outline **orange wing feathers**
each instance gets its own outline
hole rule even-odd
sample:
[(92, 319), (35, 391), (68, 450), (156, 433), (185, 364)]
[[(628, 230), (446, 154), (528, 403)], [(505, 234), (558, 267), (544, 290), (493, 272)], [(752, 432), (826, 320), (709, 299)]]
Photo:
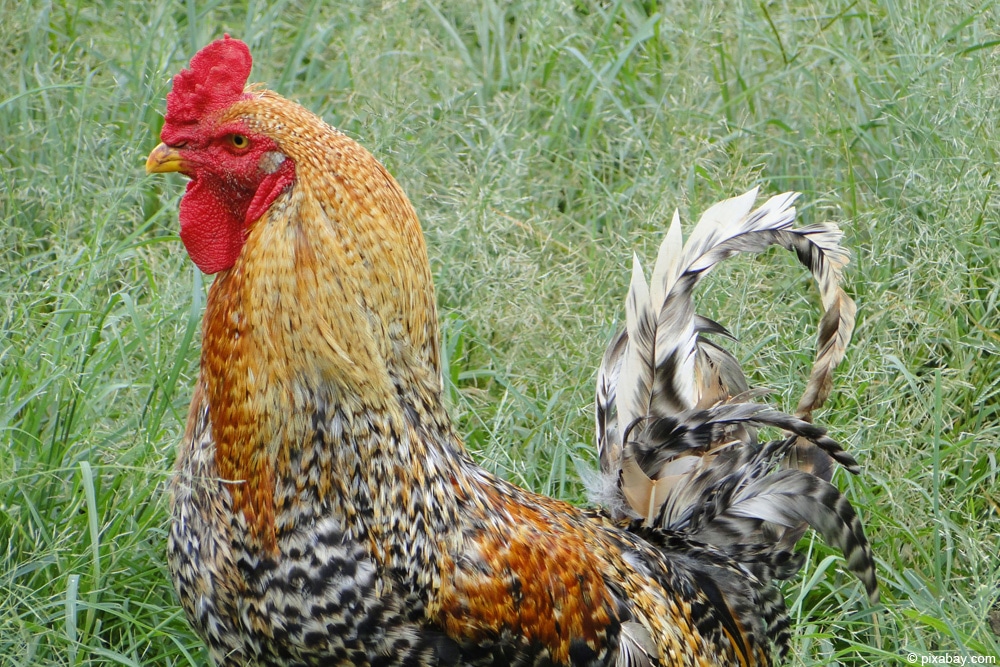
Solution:
[(485, 522), (478, 534), (471, 536), (467, 550), (445, 575), (439, 593), (442, 625), (451, 636), (475, 643), (493, 641), (502, 636), (516, 637), (530, 645), (542, 646), (557, 664), (570, 664), (570, 654), (606, 655), (617, 624), (615, 604), (604, 581), (599, 558), (589, 558), (590, 548), (582, 534), (550, 512), (523, 506), (507, 506), (506, 521)]

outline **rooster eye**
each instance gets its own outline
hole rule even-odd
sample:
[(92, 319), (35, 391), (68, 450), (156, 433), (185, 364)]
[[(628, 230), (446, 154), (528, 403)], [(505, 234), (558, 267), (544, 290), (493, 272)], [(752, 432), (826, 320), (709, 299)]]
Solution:
[(230, 142), (234, 148), (241, 149), (247, 148), (249, 145), (249, 141), (247, 137), (243, 135), (239, 134), (230, 135)]

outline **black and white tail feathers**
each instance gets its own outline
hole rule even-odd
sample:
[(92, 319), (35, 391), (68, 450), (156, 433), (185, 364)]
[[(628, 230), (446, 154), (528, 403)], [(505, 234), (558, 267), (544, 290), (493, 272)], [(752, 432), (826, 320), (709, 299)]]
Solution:
[[(849, 254), (839, 245), (842, 233), (832, 222), (793, 228), (796, 193), (779, 194), (751, 212), (757, 189), (709, 207), (685, 244), (676, 212), (661, 247), (648, 285), (637, 257), (626, 302), (626, 328), (609, 345), (598, 373), (596, 411), (597, 442), (602, 478), (599, 500), (615, 518), (639, 521), (645, 529), (678, 532), (723, 551), (763, 581), (788, 578), (800, 569), (801, 561), (791, 550), (809, 525), (844, 554), (848, 567), (861, 579), (873, 601), (877, 595), (873, 557), (860, 521), (850, 504), (830, 482), (833, 460), (857, 474), (858, 463), (810, 419), (830, 394), (832, 372), (843, 357), (855, 323), (855, 305), (839, 285)], [(720, 261), (740, 253), (760, 253), (775, 244), (793, 250), (815, 278), (824, 309), (813, 368), (794, 417), (757, 403), (736, 358), (704, 335), (730, 336), (720, 324), (696, 314), (691, 295), (698, 281)], [(755, 431), (761, 426), (778, 427), (790, 435), (780, 441), (759, 443)], [(772, 631), (787, 633), (787, 620), (777, 617)]]

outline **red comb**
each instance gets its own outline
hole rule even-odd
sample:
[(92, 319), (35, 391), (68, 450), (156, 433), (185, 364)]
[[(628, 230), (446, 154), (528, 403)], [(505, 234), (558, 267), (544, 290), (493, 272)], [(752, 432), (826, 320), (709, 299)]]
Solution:
[(183, 70), (174, 77), (172, 89), (167, 96), (167, 110), (161, 138), (169, 144), (172, 135), (179, 139), (184, 130), (195, 130), (199, 123), (215, 112), (225, 108), (241, 98), (252, 67), (252, 57), (246, 43), (226, 36), (222, 39), (217, 40), (204, 47), (191, 59), (190, 68)]

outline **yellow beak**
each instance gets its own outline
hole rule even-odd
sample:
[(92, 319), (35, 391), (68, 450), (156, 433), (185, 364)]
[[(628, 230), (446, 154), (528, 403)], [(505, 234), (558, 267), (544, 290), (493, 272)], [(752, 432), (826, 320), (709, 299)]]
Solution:
[(146, 174), (157, 173), (184, 172), (184, 162), (178, 150), (161, 142), (149, 155), (146, 164)]

